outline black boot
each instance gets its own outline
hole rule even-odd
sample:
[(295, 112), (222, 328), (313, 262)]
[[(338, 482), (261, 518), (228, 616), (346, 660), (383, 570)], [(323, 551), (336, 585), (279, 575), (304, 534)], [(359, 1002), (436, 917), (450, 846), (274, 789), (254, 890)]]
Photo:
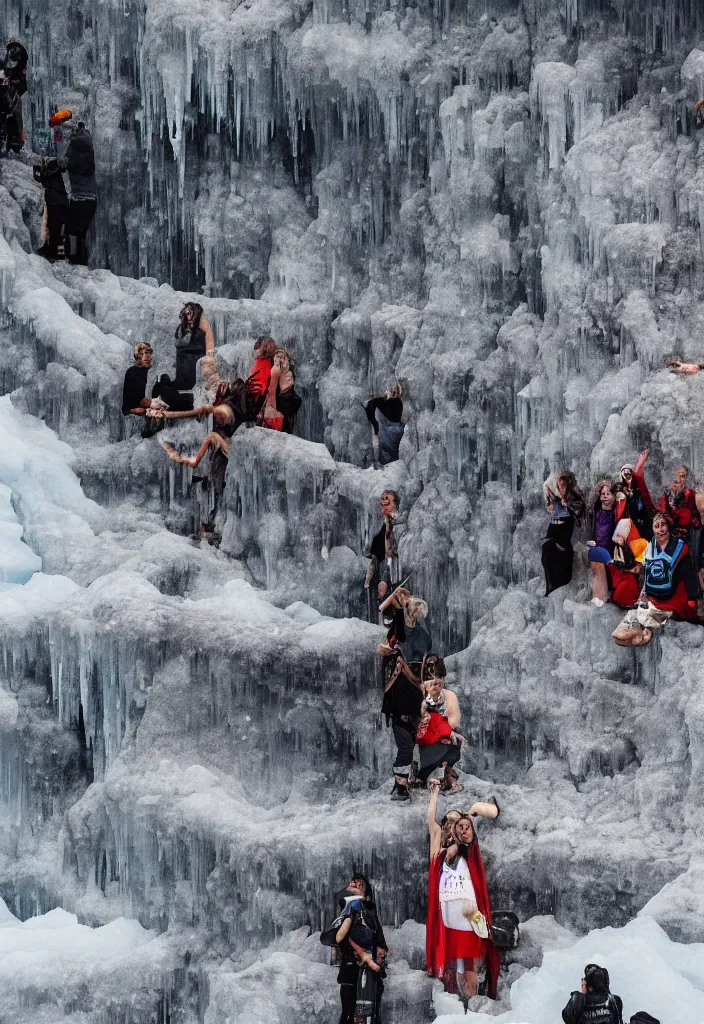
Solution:
[(410, 800), (410, 795), (407, 783), (402, 785), (395, 781), (390, 800), (399, 802), (408, 801)]

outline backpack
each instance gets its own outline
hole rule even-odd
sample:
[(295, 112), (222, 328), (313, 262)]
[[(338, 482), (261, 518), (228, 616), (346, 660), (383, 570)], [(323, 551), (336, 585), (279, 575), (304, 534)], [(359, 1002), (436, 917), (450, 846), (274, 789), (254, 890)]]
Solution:
[(604, 1001), (587, 1007), (587, 997), (580, 992), (580, 1015), (578, 1019), (579, 1024), (622, 1024), (622, 1017), (616, 1002), (610, 993), (604, 995)]
[(519, 919), (513, 912), (505, 911), (493, 911), (490, 932), (490, 938), (493, 945), (501, 951), (508, 951), (516, 948), (519, 943)]
[(639, 1011), (630, 1018), (630, 1024), (660, 1024), (659, 1020), (658, 1020), (645, 1011)]
[(673, 555), (668, 555), (665, 550), (660, 550), (657, 545), (657, 541), (654, 537), (649, 544), (644, 558), (645, 574), (645, 583), (646, 593), (656, 597), (670, 593), (673, 587), (673, 582), (675, 567), (684, 547), (684, 540), (678, 539)]

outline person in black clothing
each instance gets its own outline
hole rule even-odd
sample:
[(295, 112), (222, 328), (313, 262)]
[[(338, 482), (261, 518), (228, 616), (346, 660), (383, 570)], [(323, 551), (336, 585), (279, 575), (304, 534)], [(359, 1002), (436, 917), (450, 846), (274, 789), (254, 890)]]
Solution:
[(609, 993), (609, 975), (606, 969), (595, 964), (589, 964), (585, 967), (581, 992), (572, 992), (568, 1003), (562, 1012), (563, 1024), (623, 1024), (622, 1015), (623, 1010), (621, 997)]
[(403, 412), (402, 389), (401, 384), (397, 383), (391, 389), (386, 391), (384, 396), (375, 397), (365, 404), (365, 411), (373, 430), (373, 443), (375, 459), (382, 466), (398, 461), (400, 443), (406, 427), (401, 421)]
[(150, 399), (146, 398), (147, 379), (149, 370), (152, 366), (153, 352), (152, 347), (145, 343), (140, 343), (135, 346), (133, 353), (134, 364), (126, 370), (123, 387), (122, 412), (124, 416), (133, 415), (144, 415), (151, 404)]
[(27, 83), (26, 70), (28, 62), (28, 54), (23, 45), (14, 39), (7, 44), (5, 56), (0, 65), (0, 110), (5, 116), (6, 141), (8, 150), (18, 153), (24, 148), (24, 136), (21, 98), (27, 91)]
[(572, 580), (573, 557), (572, 537), (575, 526), (579, 524), (586, 511), (585, 503), (573, 473), (569, 470), (562, 470), (554, 478), (549, 478), (544, 485), (547, 511), (551, 516), (542, 550), (542, 560), (546, 584), (546, 597), (554, 590), (568, 584)]
[(420, 677), (407, 662), (397, 645), (381, 644), (380, 653), (385, 654), (384, 661), (385, 690), (381, 710), (386, 719), (387, 727), (391, 723), (397, 750), (393, 766), (394, 784), (391, 794), (392, 801), (410, 801), (409, 787), (417, 729), (420, 722), (422, 704), (424, 695), (420, 683)]
[(95, 164), (92, 138), (83, 121), (79, 121), (71, 130), (68, 144), (64, 157), (58, 161), (62, 170), (67, 172), (70, 188), (70, 202), (65, 234), (76, 239), (76, 249), (74, 254), (67, 252), (69, 261), (78, 265), (88, 265), (88, 250), (86, 242), (87, 233), (97, 210), (97, 187), (95, 173)]
[(214, 335), (199, 303), (189, 302), (182, 309), (179, 316), (179, 325), (176, 330), (175, 375), (173, 381), (168, 374), (162, 374), (155, 385), (153, 395), (163, 399), (172, 411), (193, 411), (193, 400), (192, 389), (196, 386), (199, 362), (205, 355), (213, 357), (215, 349)]
[[(385, 490), (379, 498), (380, 508), (384, 522), (373, 538), (367, 556), (370, 560), (365, 580), (365, 589), (367, 593), (369, 619), (374, 622), (377, 618), (378, 608), (374, 595), (375, 586), (377, 591), (376, 598), (385, 597), (389, 588), (398, 585), (401, 581), (400, 565), (398, 554), (398, 529), (404, 525), (396, 518), (401, 501), (398, 493), (392, 490)], [(387, 585), (383, 596), (379, 588), (382, 581)]]
[(375, 1024), (379, 1019), (380, 1006), (383, 990), (384, 965), (388, 948), (377, 912), (371, 885), (365, 875), (355, 873), (347, 888), (336, 894), (338, 905), (343, 912), (334, 938), (340, 948), (340, 966), (337, 979), (340, 986), (341, 1009), (340, 1024), (353, 1024), (355, 1012), (360, 971), (366, 969), (374, 974), (376, 983), (375, 1010)]

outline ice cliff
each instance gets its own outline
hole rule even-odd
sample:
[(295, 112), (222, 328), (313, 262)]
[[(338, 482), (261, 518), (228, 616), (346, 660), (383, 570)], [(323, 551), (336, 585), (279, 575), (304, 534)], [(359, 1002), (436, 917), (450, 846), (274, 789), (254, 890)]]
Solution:
[[(496, 793), (503, 814), (482, 839), (495, 906), (514, 907), (529, 924), (499, 1005), (473, 1009), (538, 1024), (557, 1011), (559, 987), (578, 985), (581, 955), (614, 955), (629, 1013), (636, 1007), (633, 969), (648, 946), (663, 992), (686, 983), (691, 1021), (701, 1020), (701, 973), (681, 965), (698, 951), (688, 944), (703, 942), (704, 631), (674, 623), (644, 652), (618, 650), (610, 640), (618, 612), (589, 605), (581, 545), (573, 585), (543, 599), (539, 549), (545, 526), (540, 486), (548, 471), (569, 464), (585, 486), (650, 446), (653, 483), (683, 460), (704, 484), (703, 378), (673, 378), (663, 367), (668, 354), (704, 361), (704, 132), (695, 132), (691, 107), (704, 92), (704, 13), (696, 0), (467, 0), (465, 4), (324, 0), (105, 0), (83, 3), (8, 0), (0, 8), (0, 37), (21, 36), (32, 57), (25, 134), (38, 153), (51, 106), (70, 106), (94, 128), (100, 197), (90, 270), (46, 263), (35, 255), (43, 206), (25, 159), (0, 161), (0, 894), (11, 909), (0, 917), (0, 937), (19, 934), (42, 969), (19, 976), (9, 960), (0, 1005), (3, 1020), (112, 1024), (114, 1020), (318, 1024), (335, 1018), (336, 985), (314, 933), (329, 919), (331, 893), (357, 864), (373, 875), (394, 955), (387, 1000), (389, 1024), (417, 1024), (455, 1011), (422, 975), (426, 848), (423, 798), (404, 808), (389, 804), (391, 740), (381, 720), (375, 648), (382, 631), (364, 620), (364, 549), (378, 524), (377, 498), (388, 485), (400, 491), (407, 522), (400, 555), (430, 607), (435, 647), (448, 656), (468, 738), (463, 758), (466, 801)], [(236, 435), (219, 519), (220, 551), (190, 543), (203, 504), (202, 490), (120, 414), (120, 383), (135, 341), (151, 342), (157, 370), (171, 369), (177, 312), (188, 294), (201, 293), (224, 373), (243, 373), (256, 335), (270, 333), (294, 354), (303, 402), (297, 438), (251, 428)], [(404, 381), (408, 424), (398, 464), (375, 472), (362, 402), (396, 377)], [(53, 929), (86, 958), (63, 959)]]

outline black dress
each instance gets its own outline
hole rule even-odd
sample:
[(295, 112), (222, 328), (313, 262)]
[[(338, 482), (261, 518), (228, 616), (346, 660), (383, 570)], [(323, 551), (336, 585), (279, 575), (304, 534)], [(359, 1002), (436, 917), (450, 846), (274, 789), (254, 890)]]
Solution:
[(148, 368), (134, 365), (128, 368), (125, 374), (123, 387), (122, 410), (123, 415), (127, 416), (131, 413), (132, 409), (138, 408), (141, 401), (146, 397), (146, 391), (148, 372)]
[(573, 549), (571, 540), (574, 529), (575, 520), (570, 512), (567, 517), (549, 524), (546, 537), (542, 547), (542, 564), (544, 569), (546, 585), (546, 596), (555, 590), (570, 583), (572, 578), (573, 558)]
[(177, 390), (188, 391), (195, 387), (197, 376), (197, 365), (200, 359), (206, 355), (206, 343), (204, 331), (199, 327), (195, 327), (183, 337), (176, 338), (176, 379), (174, 383)]

